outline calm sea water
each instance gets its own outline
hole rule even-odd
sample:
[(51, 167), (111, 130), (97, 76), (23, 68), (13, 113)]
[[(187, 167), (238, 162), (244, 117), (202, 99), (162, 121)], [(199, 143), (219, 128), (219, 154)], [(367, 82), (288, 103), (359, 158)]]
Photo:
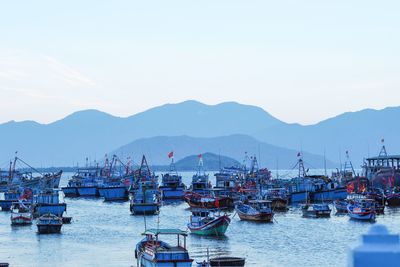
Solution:
[[(106, 203), (101, 200), (73, 199), (66, 199), (68, 216), (73, 216), (73, 224), (64, 225), (60, 235), (38, 235), (35, 224), (25, 227), (10, 227), (10, 213), (0, 212), (0, 262), (9, 262), (11, 266), (136, 266), (134, 255), (135, 244), (141, 240), (141, 234), (144, 229), (144, 217), (131, 216), (129, 212), (129, 203)], [(346, 266), (349, 249), (359, 243), (360, 235), (367, 232), (372, 223), (352, 221), (346, 216), (336, 216), (326, 219), (310, 219), (302, 218), (299, 208), (291, 208), (288, 212), (276, 214), (276, 222), (272, 224), (264, 224), (240, 221), (238, 215), (234, 217), (224, 238), (199, 237), (188, 235), (188, 248), (193, 259), (200, 261), (206, 258), (208, 247), (211, 256), (228, 255), (246, 257), (247, 266), (269, 266), (273, 267), (300, 266)], [(157, 227), (158, 221), (161, 228), (178, 228), (185, 229), (190, 214), (185, 203), (163, 205), (160, 216), (147, 217), (147, 227)], [(386, 225), (390, 231), (396, 233), (400, 233), (400, 210), (388, 208), (384, 216), (378, 216), (377, 223)], [(192, 173), (184, 173), (184, 179), (189, 184)], [(60, 184), (65, 185), (67, 181), (67, 174)]]

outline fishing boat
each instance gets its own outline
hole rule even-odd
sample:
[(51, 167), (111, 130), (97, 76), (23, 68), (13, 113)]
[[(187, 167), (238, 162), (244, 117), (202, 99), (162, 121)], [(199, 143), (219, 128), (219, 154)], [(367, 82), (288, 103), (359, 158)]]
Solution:
[(268, 189), (264, 197), (267, 200), (271, 201), (271, 206), (274, 211), (287, 211), (288, 209), (288, 201), (287, 192), (285, 188), (271, 188), (273, 189)]
[(303, 217), (310, 218), (317, 218), (330, 217), (331, 210), (328, 204), (327, 204), (321, 203), (323, 204), (304, 204), (301, 206)]
[(168, 173), (164, 174), (162, 174), (162, 183), (160, 187), (159, 188), (161, 192), (162, 199), (165, 200), (183, 200), (184, 194), (185, 189), (186, 191), (186, 187), (185, 185), (182, 181), (182, 176), (179, 175), (176, 169), (176, 167), (174, 161), (174, 154), (175, 153), (171, 152), (167, 155), (171, 160), (170, 169)]
[[(9, 186), (13, 187), (28, 188), (32, 189), (34, 191), (44, 189), (51, 189), (58, 188), (62, 174), (62, 171), (47, 173), (43, 173), (33, 167), (20, 158), (15, 155), (14, 161), (10, 163), (9, 178)], [(17, 164), (19, 164), (20, 170), (17, 170)]]
[(271, 207), (271, 201), (263, 200), (251, 200), (246, 203), (240, 202), (236, 205), (235, 210), (241, 220), (255, 221), (272, 222), (274, 214)]
[(48, 213), (48, 214), (43, 215), (38, 219), (37, 223), (38, 233), (41, 234), (47, 234), (60, 233), (63, 224), (62, 222), (62, 218), (59, 217), (53, 214)]
[(128, 158), (128, 162), (125, 164), (118, 156), (114, 155), (112, 159), (111, 164), (106, 163), (106, 164), (102, 171), (102, 176), (105, 178), (102, 180), (102, 184), (98, 183), (98, 190), (99, 196), (104, 198), (105, 201), (124, 201), (129, 199), (128, 189), (133, 182), (134, 175), (131, 170), (130, 166), (131, 162), (130, 158)]
[(266, 168), (260, 168), (258, 162), (257, 157), (255, 156), (251, 156), (253, 157), (250, 157), (251, 164), (250, 165), (250, 169), (245, 178), (245, 184), (251, 184), (255, 186), (253, 187), (260, 190), (264, 187), (269, 183), (272, 177), (271, 172)]
[(224, 266), (225, 267), (241, 267), (245, 266), (245, 258), (233, 257), (218, 257), (210, 259), (209, 264), (212, 267), (216, 266), (220, 267)]
[(400, 191), (398, 187), (396, 187), (386, 193), (386, 201), (387, 205), (393, 207), (400, 206)]
[(5, 192), (3, 194), (3, 199), (0, 200), (0, 206), (2, 211), (10, 211), (11, 207), (13, 203), (18, 202), (19, 198), (20, 198), (21, 194), (20, 190), (17, 188), (10, 188)]
[(219, 197), (215, 196), (213, 192), (210, 192), (209, 195), (203, 195), (192, 192), (186, 192), (185, 195), (184, 199), (187, 204), (188, 204), (190, 208), (202, 208), (211, 209), (228, 208), (233, 208), (234, 206), (234, 202), (232, 198), (228, 197)]
[(11, 211), (11, 224), (14, 225), (27, 225), (32, 224), (33, 217), (31, 208), (30, 204), (25, 204), (21, 201), (12, 204)]
[(160, 196), (159, 192), (155, 183), (151, 181), (143, 181), (139, 183), (139, 188), (135, 190), (132, 196), (130, 203), (130, 210), (132, 215), (151, 215), (158, 214), (160, 209), (161, 204), (160, 200)]
[(78, 187), (80, 187), (82, 183), (82, 180), (80, 179), (75, 178), (71, 178), (68, 182), (67, 186), (61, 188), (63, 192), (65, 197), (77, 197), (79, 196)]
[(290, 195), (290, 199), (291, 203), (317, 202), (332, 201), (339, 199), (343, 199), (347, 197), (346, 187), (340, 185), (339, 181), (334, 181), (325, 174), (317, 175), (308, 175), (308, 169), (306, 170), (304, 166), (304, 162), (301, 153), (298, 153), (298, 161), (295, 167), (298, 167), (298, 176), (294, 178), (289, 182), (288, 187)]
[(345, 198), (344, 200), (335, 200), (333, 203), (337, 213), (347, 213), (347, 207), (349, 203), (348, 202)]
[(215, 211), (204, 209), (199, 209), (195, 210), (191, 210), (192, 214), (190, 217), (190, 220), (187, 226), (191, 233), (194, 234), (204, 236), (223, 236), (225, 233), (231, 221), (231, 220), (227, 214), (220, 215), (220, 211)]
[(240, 199), (240, 195), (239, 191), (241, 187), (242, 182), (244, 181), (244, 177), (246, 176), (247, 172), (245, 168), (240, 166), (233, 166), (231, 167), (226, 167), (222, 168), (219, 172), (215, 174), (216, 182), (214, 187), (214, 191), (218, 191), (220, 196), (228, 196), (236, 200)]
[(202, 156), (200, 153), (199, 158), (197, 174), (193, 175), (191, 185), (188, 190), (187, 192), (193, 193), (201, 195), (208, 195), (212, 189), (212, 187), (211, 183), (209, 179), (209, 175), (205, 173), (204, 169), (204, 165)]
[(144, 155), (143, 155), (141, 164), (138, 175), (137, 187), (132, 190), (132, 196), (130, 202), (130, 210), (132, 215), (151, 215), (158, 214), (161, 206), (160, 195), (158, 188), (158, 183), (157, 178), (158, 178), (155, 174), (151, 172), (148, 166), (147, 161)]
[(389, 155), (387, 152), (384, 139), (381, 140), (382, 146), (378, 156), (370, 157), (366, 159), (363, 165), (363, 173), (366, 178), (371, 182), (372, 187), (385, 189), (389, 188), (393, 188), (400, 185), (400, 155)]
[(103, 197), (105, 201), (124, 201), (129, 199), (127, 186), (118, 179), (116, 180), (118, 181), (110, 181), (106, 182), (103, 186), (98, 188), (99, 194), (99, 195)]
[(76, 188), (78, 192), (79, 197), (95, 197), (99, 196), (98, 189), (97, 190), (98, 184), (98, 180), (100, 176), (100, 169), (97, 167), (85, 167), (87, 168), (82, 168), (78, 169), (77, 173), (71, 178), (73, 179), (80, 180), (80, 182)]
[(376, 217), (376, 215), (375, 204), (373, 200), (363, 199), (359, 199), (361, 200), (356, 200), (351, 203), (347, 206), (348, 214), (350, 218), (358, 220), (363, 220), (374, 221)]
[(60, 202), (59, 195), (59, 191), (57, 190), (51, 189), (53, 190), (49, 190), (43, 191), (33, 197), (33, 214), (35, 218), (36, 218), (49, 213), (57, 216), (61, 218), (62, 217), (64, 212), (66, 211), (67, 205), (66, 203)]
[[(136, 245), (135, 253), (135, 257), (137, 260), (137, 267), (145, 267), (191, 267), (194, 260), (190, 258), (189, 253), (186, 247), (186, 242), (187, 232), (177, 229), (148, 229), (142, 234), (146, 237)], [(177, 242), (176, 247), (159, 239), (160, 236), (176, 236)]]

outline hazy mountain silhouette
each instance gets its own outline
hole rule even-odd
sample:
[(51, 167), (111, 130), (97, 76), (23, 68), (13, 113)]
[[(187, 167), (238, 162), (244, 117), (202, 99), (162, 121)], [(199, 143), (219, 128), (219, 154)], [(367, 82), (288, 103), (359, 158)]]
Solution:
[[(231, 158), (226, 156), (209, 153), (203, 153), (202, 156), (204, 166), (202, 167), (206, 171), (216, 171), (223, 167), (239, 166), (241, 163)], [(193, 171), (198, 169), (198, 164), (199, 160), (198, 155), (192, 155), (184, 158), (176, 162), (176, 167), (178, 171)]]
[(349, 112), (320, 122), (314, 125), (304, 126), (296, 124), (284, 124), (268, 127), (261, 131), (252, 135), (257, 138), (272, 144), (292, 148), (301, 147), (306, 151), (318, 154), (323, 154), (325, 149), (328, 158), (337, 162), (344, 159), (345, 151), (349, 151), (350, 155), (356, 166), (358, 168), (364, 158), (369, 156), (374, 156), (378, 154), (382, 144), (380, 142), (383, 137), (388, 153), (396, 154), (400, 154), (400, 142), (398, 142), (398, 134), (400, 131), (400, 125), (398, 121), (400, 117), (400, 107), (390, 107), (382, 110), (367, 109), (356, 112)]
[[(162, 136), (221, 137), (220, 141), (224, 145), (214, 146), (225, 148), (226, 143), (221, 136), (227, 136), (239, 134), (251, 136), (270, 145), (264, 149), (280, 152), (282, 148), (292, 149), (287, 155), (300, 150), (322, 155), (326, 151), (327, 158), (339, 163), (339, 153), (344, 154), (345, 150), (349, 150), (356, 165), (361, 163), (363, 157), (376, 154), (379, 150), (381, 138), (385, 138), (389, 154), (400, 151), (400, 142), (397, 142), (397, 136), (400, 130), (400, 126), (397, 121), (400, 116), (400, 107), (388, 108), (381, 110), (368, 109), (357, 112), (346, 113), (313, 125), (304, 126), (297, 124), (287, 124), (275, 118), (261, 108), (230, 102), (214, 105), (207, 105), (194, 101), (187, 101), (182, 103), (162, 105), (123, 119), (97, 110), (87, 110), (76, 112), (58, 121), (48, 124), (41, 124), (31, 121), (16, 122), (12, 121), (0, 125), (0, 166), (5, 167), (9, 159), (13, 157), (15, 151), (28, 162), (38, 167), (43, 166), (70, 165), (78, 161), (83, 162), (86, 157), (101, 159), (107, 153), (138, 139)], [(245, 151), (254, 150), (249, 143), (238, 140), (245, 143), (235, 152), (233, 150), (221, 151), (221, 153), (239, 160)], [(273, 157), (266, 155), (261, 158), (263, 162), (276, 165), (276, 158), (280, 158), (282, 154), (278, 154)], [(279, 162), (280, 166), (288, 165), (294, 161), (282, 156)], [(220, 151), (198, 148), (194, 153), (201, 151), (217, 153)], [(321, 167), (321, 157), (312, 160), (317, 166)], [(165, 155), (153, 156), (161, 158)], [(258, 147), (257, 141), (253, 144)]]
[[(296, 158), (298, 151), (274, 146), (269, 144), (263, 143), (249, 136), (243, 135), (231, 135), (222, 137), (208, 138), (197, 138), (186, 136), (182, 136), (170, 137), (162, 136), (151, 138), (140, 139), (123, 146), (112, 153), (116, 154), (122, 158), (130, 156), (132, 152), (136, 155), (146, 154), (151, 164), (162, 165), (166, 165), (170, 162), (167, 156), (170, 151), (174, 151), (176, 160), (180, 160), (188, 155), (197, 155), (206, 152), (210, 152), (214, 154), (228, 155), (239, 162), (243, 162), (246, 152), (249, 157), (254, 155), (259, 158), (259, 162), (261, 166), (267, 166), (274, 169), (278, 166), (280, 168), (292, 168), (298, 159)], [(324, 166), (324, 158), (321, 156), (303, 152), (304, 159), (310, 167), (315, 167), (319, 168)], [(337, 165), (331, 161), (327, 161), (327, 167), (334, 167)]]
[(9, 122), (0, 125), (0, 163), (5, 163), (14, 155), (14, 151), (19, 151), (20, 156), (36, 166), (70, 165), (77, 161), (83, 162), (86, 157), (95, 158), (102, 158), (105, 153), (113, 150), (136, 139), (161, 135), (177, 136), (175, 135), (205, 136), (212, 137), (237, 133), (247, 133), (261, 131), (263, 128), (283, 123), (260, 108), (231, 102), (214, 105), (207, 105), (194, 101), (186, 101), (178, 104), (169, 104), (150, 109), (146, 111), (126, 118), (116, 117), (97, 110), (87, 110), (76, 112), (62, 119), (50, 124), (41, 124), (29, 121), (19, 122)]

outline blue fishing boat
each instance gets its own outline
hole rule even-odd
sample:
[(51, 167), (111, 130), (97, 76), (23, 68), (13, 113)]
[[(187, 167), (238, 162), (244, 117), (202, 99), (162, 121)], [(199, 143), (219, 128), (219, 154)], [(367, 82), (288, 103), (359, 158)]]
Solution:
[[(258, 189), (260, 190), (266, 186), (267, 186), (270, 181), (272, 177), (271, 172), (266, 168), (260, 168), (258, 162), (256, 155), (249, 158), (251, 159), (250, 169), (245, 178), (245, 184), (250, 185), (251, 185), (255, 188), (252, 189)], [(248, 185), (246, 189), (250, 189)]]
[(238, 202), (235, 207), (235, 210), (239, 216), (240, 220), (250, 221), (267, 222), (271, 222), (273, 221), (274, 213), (271, 207), (271, 201), (263, 200), (249, 200), (251, 201), (243, 202)]
[(376, 215), (375, 204), (373, 200), (365, 199), (361, 199), (359, 200), (355, 200), (347, 206), (348, 214), (350, 218), (358, 220), (374, 221), (376, 217)]
[(33, 195), (33, 211), (34, 217), (39, 217), (45, 214), (49, 213), (55, 215), (59, 217), (62, 217), (65, 211), (67, 206), (66, 203), (61, 203), (59, 197), (59, 191), (55, 190), (48, 190), (40, 192), (38, 195)]
[(286, 189), (284, 188), (272, 188), (267, 190), (265, 194), (264, 199), (271, 201), (271, 206), (274, 211), (287, 211), (288, 209), (288, 194)]
[[(23, 160), (15, 156), (14, 161), (10, 162), (9, 170), (0, 170), (0, 192), (6, 192), (12, 189), (18, 188), (22, 189), (28, 188), (32, 190), (33, 192), (37, 192), (42, 189), (49, 188), (58, 188), (61, 179), (62, 171), (57, 172), (53, 173), (42, 173), (36, 169), (31, 166)], [(10, 208), (9, 204), (6, 209)]]
[[(137, 267), (191, 267), (193, 260), (189, 257), (189, 253), (186, 247), (186, 242), (187, 232), (177, 229), (150, 229), (145, 231), (146, 232), (142, 234), (146, 237), (136, 245), (135, 253), (135, 257), (137, 260)], [(178, 245), (174, 246), (159, 239), (161, 235), (172, 236), (176, 236)]]
[(130, 210), (132, 215), (151, 215), (158, 214), (161, 205), (160, 198), (160, 194), (158, 189), (158, 185), (157, 176), (151, 172), (148, 166), (147, 161), (143, 154), (141, 165), (138, 174), (137, 184), (135, 186), (132, 190), (132, 194), (130, 202)]
[(104, 168), (100, 168), (98, 163), (94, 166), (90, 166), (88, 157), (86, 160), (86, 167), (78, 168), (76, 173), (70, 179), (67, 186), (62, 188), (63, 192), (66, 197), (97, 197), (99, 194), (97, 187), (101, 184), (104, 178), (104, 174), (102, 174), (107, 172), (109, 166), (109, 162), (107, 156), (106, 156)]
[(11, 224), (15, 226), (16, 225), (20, 226), (21, 225), (28, 225), (32, 224), (33, 217), (32, 212), (31, 205), (26, 203), (25, 205), (22, 201), (20, 201), (12, 204), (11, 210), (11, 214), (10, 218), (11, 220)]
[(0, 206), (2, 211), (10, 211), (11, 207), (14, 202), (18, 202), (19, 198), (20, 198), (21, 194), (20, 190), (16, 188), (12, 188), (5, 192), (3, 194), (3, 199), (0, 200)]
[(162, 198), (164, 200), (183, 200), (184, 194), (185, 189), (186, 191), (186, 187), (185, 185), (182, 181), (182, 176), (179, 175), (176, 169), (176, 167), (174, 163), (174, 155), (171, 151), (168, 155), (169, 158), (171, 158), (170, 170), (167, 174), (162, 174), (162, 183), (160, 187), (159, 188), (161, 192)]
[(384, 139), (381, 139), (382, 145), (379, 155), (374, 157), (370, 157), (366, 159), (363, 165), (363, 173), (366, 178), (370, 181), (372, 187), (377, 188), (387, 189), (391, 189), (395, 187), (400, 186), (400, 155), (389, 155), (387, 152), (386, 147), (384, 143)]
[(209, 175), (205, 173), (204, 169), (204, 165), (202, 157), (202, 155), (199, 155), (199, 160), (197, 174), (193, 175), (191, 185), (188, 190), (188, 192), (195, 193), (201, 195), (208, 195), (212, 189), (212, 187), (211, 183), (209, 179)]
[(346, 199), (342, 200), (335, 200), (333, 203), (337, 213), (347, 213), (347, 207), (349, 203)]
[(196, 209), (191, 210), (192, 214), (190, 217), (190, 220), (187, 226), (191, 233), (194, 234), (204, 236), (223, 236), (225, 233), (231, 221), (231, 220), (227, 214), (220, 214), (220, 210)]
[(388, 206), (395, 207), (400, 206), (400, 189), (399, 187), (395, 187), (392, 189), (387, 191), (386, 194), (386, 202)]
[(219, 192), (219, 195), (227, 196), (231, 197), (236, 200), (240, 199), (240, 195), (239, 191), (244, 180), (246, 176), (247, 172), (245, 168), (240, 166), (233, 166), (231, 167), (226, 167), (222, 168), (219, 172), (215, 174), (216, 180), (215, 187), (214, 185), (214, 190)]
[(80, 179), (73, 178), (68, 181), (68, 185), (66, 187), (62, 187), (62, 191), (63, 191), (65, 197), (77, 197), (79, 196), (78, 187), (81, 186), (82, 180)]
[(329, 201), (333, 201), (337, 199), (343, 199), (347, 197), (347, 192), (346, 187), (340, 186), (339, 182), (335, 181), (331, 179), (325, 175), (308, 175), (308, 169), (306, 170), (304, 166), (304, 162), (300, 152), (298, 154), (298, 161), (296, 165), (298, 168), (298, 176), (294, 178), (289, 182), (288, 187), (290, 195), (290, 199), (291, 203), (320, 202)]
[(323, 204), (305, 204), (301, 205), (301, 208), (303, 217), (310, 218), (317, 218), (330, 217), (331, 211), (331, 210), (328, 204), (327, 204), (321, 203)]
[(117, 181), (110, 181), (106, 182), (103, 186), (98, 188), (99, 192), (99, 195), (103, 197), (105, 201), (122, 201), (127, 200), (129, 199), (128, 190), (127, 186), (119, 179), (115, 180)]
[(59, 217), (53, 214), (48, 213), (43, 215), (38, 219), (37, 223), (38, 233), (41, 234), (49, 234), (60, 233), (63, 224), (62, 222), (62, 218)]
[(103, 181), (98, 183), (98, 190), (99, 196), (104, 198), (105, 201), (124, 201), (129, 199), (128, 189), (133, 182), (134, 178), (134, 174), (131, 170), (130, 166), (131, 162), (130, 157), (126, 165), (118, 156), (114, 155), (110, 165), (106, 160), (106, 165), (102, 171)]
[(87, 166), (87, 167), (78, 169), (76, 174), (71, 178), (75, 180), (80, 180), (80, 183), (78, 183), (76, 189), (80, 197), (97, 197), (98, 195), (98, 191), (97, 189), (98, 185), (98, 181), (101, 176), (101, 170), (98, 166), (94, 167), (92, 167)]

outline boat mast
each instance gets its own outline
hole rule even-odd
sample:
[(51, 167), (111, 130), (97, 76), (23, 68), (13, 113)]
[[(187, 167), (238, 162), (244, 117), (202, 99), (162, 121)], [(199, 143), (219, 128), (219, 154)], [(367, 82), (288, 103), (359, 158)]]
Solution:
[(324, 147), (324, 170), (325, 176), (327, 176), (327, 172), (326, 161), (326, 150)]
[(381, 151), (380, 149), (379, 157), (387, 157), (387, 153), (386, 148), (384, 144), (384, 140), (382, 137), (381, 141), (382, 145)]
[(346, 151), (346, 161), (345, 161), (343, 174), (345, 174), (346, 171), (349, 166), (354, 176), (356, 176), (354, 168), (350, 159), (349, 152), (350, 151)]

